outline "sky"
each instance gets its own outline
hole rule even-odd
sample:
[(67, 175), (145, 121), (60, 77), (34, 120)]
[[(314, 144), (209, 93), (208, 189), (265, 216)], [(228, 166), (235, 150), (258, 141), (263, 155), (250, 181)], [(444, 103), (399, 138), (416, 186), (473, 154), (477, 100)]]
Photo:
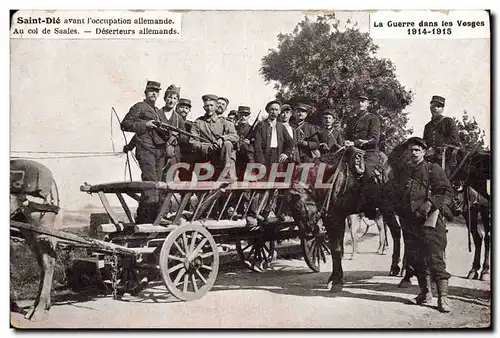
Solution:
[[(181, 40), (10, 40), (10, 106), (11, 150), (24, 151), (94, 151), (107, 152), (122, 149), (124, 141), (116, 119), (111, 120), (111, 108), (115, 108), (120, 118), (124, 117), (130, 107), (142, 99), (146, 80), (160, 81), (164, 90), (171, 82), (181, 87), (181, 97), (192, 99), (191, 121), (203, 114), (201, 96), (208, 93), (229, 97), (229, 109), (236, 109), (240, 105), (249, 105), (253, 112), (252, 119), (275, 94), (272, 84), (266, 84), (259, 72), (262, 57), (272, 48), (277, 47), (277, 34), (291, 32), (305, 14), (299, 11), (234, 11), (230, 12), (192, 11), (183, 15)], [(468, 40), (373, 40), (379, 47), (378, 56), (390, 59), (394, 63), (399, 81), (415, 94), (413, 103), (406, 109), (410, 118), (408, 126), (414, 128), (414, 135), (422, 136), (424, 124), (430, 119), (429, 102), (432, 95), (441, 95), (447, 98), (445, 115), (459, 117), (465, 109), (473, 115), (489, 137), (490, 109), (490, 62), (489, 39), (472, 39)], [(76, 209), (89, 204), (99, 205), (98, 196), (90, 196), (78, 190), (85, 181), (92, 184), (124, 180), (125, 156), (92, 158), (39, 160), (52, 170), (58, 183), (63, 207), (67, 209)], [(368, 31), (368, 12), (336, 12), (338, 19), (357, 21), (360, 31)], [(140, 180), (140, 169), (132, 162), (133, 179)], [(162, 91), (157, 106), (163, 106)]]

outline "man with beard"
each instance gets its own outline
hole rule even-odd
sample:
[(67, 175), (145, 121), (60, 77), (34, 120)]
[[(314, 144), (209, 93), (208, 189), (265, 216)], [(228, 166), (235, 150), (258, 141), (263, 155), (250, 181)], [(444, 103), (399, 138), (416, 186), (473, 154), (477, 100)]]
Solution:
[(322, 123), (323, 121), (323, 128), (318, 132), (319, 144), (320, 151), (324, 154), (331, 152), (336, 152), (340, 148), (343, 143), (342, 135), (339, 129), (339, 124), (337, 118), (332, 110), (325, 110), (323, 114)]
[(238, 177), (243, 177), (244, 172), (247, 163), (251, 163), (255, 162), (254, 155), (254, 151), (251, 140), (252, 138), (252, 126), (248, 122), (248, 118), (251, 113), (250, 107), (246, 106), (239, 106), (237, 111), (238, 117), (236, 124), (236, 131), (238, 135), (239, 139), (238, 148), (236, 155), (236, 166)]
[(446, 227), (442, 216), (444, 207), (450, 204), (453, 197), (453, 191), (444, 171), (439, 165), (427, 162), (424, 158), (427, 149), (427, 145), (423, 139), (416, 137), (412, 137), (405, 143), (408, 159), (407, 169), (401, 171), (394, 176), (392, 202), (400, 219), (404, 236), (408, 263), (412, 266), (417, 277), (420, 288), (420, 294), (414, 299), (418, 305), (432, 302), (431, 277), (436, 281), (438, 294), (438, 310), (442, 312), (450, 312), (447, 295), (449, 274), (446, 270), (446, 265), (443, 254), (447, 243)]
[(216, 113), (218, 97), (211, 94), (201, 96), (204, 104), (205, 115), (200, 117), (193, 122), (191, 133), (205, 139), (210, 142), (201, 142), (197, 139), (192, 138), (190, 142), (205, 160), (209, 161), (216, 167), (223, 168), (234, 163), (236, 156), (234, 146), (239, 139), (233, 124)]
[(305, 120), (312, 108), (310, 105), (303, 103), (298, 103), (295, 109), (295, 124), (294, 124), (296, 139), (295, 162), (304, 163), (312, 162), (313, 159), (320, 156), (319, 150), (319, 142), (316, 127)]
[(432, 96), (430, 103), (430, 109), (432, 116), (431, 121), (425, 125), (423, 137), (424, 141), (429, 145), (428, 156), (429, 154), (428, 160), (442, 166), (443, 156), (444, 154), (445, 164), (445, 168), (444, 169), (448, 177), (451, 175), (451, 170), (457, 165), (456, 153), (460, 145), (458, 130), (456, 125), (452, 118), (443, 116), (445, 102), (445, 98), (440, 96)]
[(227, 98), (223, 97), (218, 97), (217, 102), (216, 112), (218, 116), (226, 118), (223, 115), (226, 110), (229, 103), (229, 101)]
[[(152, 81), (148, 81), (145, 90), (145, 100), (133, 105), (121, 123), (121, 130), (129, 132), (134, 132), (136, 135), (136, 155), (141, 171), (141, 179), (144, 181), (161, 181), (166, 159), (166, 147), (167, 137), (156, 128), (154, 124), (155, 121), (168, 122), (163, 110), (158, 109), (155, 105), (161, 86), (160, 82)], [(145, 223), (151, 223), (155, 220), (158, 207), (159, 197), (155, 190), (147, 190), (141, 196), (137, 210), (137, 216), (136, 221), (138, 224)]]

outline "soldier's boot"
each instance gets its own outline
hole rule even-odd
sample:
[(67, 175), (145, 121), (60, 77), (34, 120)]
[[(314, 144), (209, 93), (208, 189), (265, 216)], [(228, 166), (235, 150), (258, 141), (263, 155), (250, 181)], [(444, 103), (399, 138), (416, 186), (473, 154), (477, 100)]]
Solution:
[(427, 304), (431, 302), (432, 302), (431, 281), (430, 275), (425, 275), (427, 276), (420, 276), (416, 279), (418, 279), (418, 283), (421, 291), (420, 292), (415, 299), (415, 301), (418, 305)]
[(449, 313), (451, 310), (451, 308), (448, 301), (448, 280), (446, 279), (441, 279), (436, 282), (437, 286), (438, 296), (438, 310), (441, 312), (445, 313)]

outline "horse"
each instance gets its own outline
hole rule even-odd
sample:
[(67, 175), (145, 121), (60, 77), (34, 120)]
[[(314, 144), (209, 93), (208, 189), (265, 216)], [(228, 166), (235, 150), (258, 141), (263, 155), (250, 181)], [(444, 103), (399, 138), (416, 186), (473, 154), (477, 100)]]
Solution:
[[(298, 177), (303, 177), (300, 167), (294, 174), (290, 191), (291, 195), (291, 208), (292, 216), (298, 221), (298, 225), (306, 232), (319, 233), (325, 230), (328, 235), (330, 251), (332, 258), (332, 273), (327, 284), (331, 292), (338, 292), (342, 290), (343, 282), (342, 258), (344, 251), (345, 220), (349, 215), (363, 213), (370, 215), (374, 214), (374, 199), (380, 199), (381, 192), (373, 177), (365, 175), (364, 152), (352, 146), (342, 148), (335, 153), (320, 158), (324, 163), (317, 162), (314, 167), (309, 169), (306, 182), (297, 183)], [(319, 178), (323, 169), (323, 177), (329, 178), (326, 187), (318, 188), (317, 182), (324, 184)], [(391, 264), (391, 272), (399, 262), (399, 249), (397, 253), (398, 259), (397, 263), (393, 260)], [(385, 213), (386, 209), (382, 207)]]
[[(34, 161), (21, 159), (12, 159), (10, 163), (10, 219), (16, 221), (47, 228), (53, 228), (59, 213), (59, 197), (56, 183), (50, 170), (41, 164)], [(46, 319), (51, 305), (50, 297), (56, 258), (56, 243), (55, 239), (26, 230), (20, 229), (18, 233), (10, 234), (22, 237), (35, 255), (41, 272), (38, 294), (34, 303), (25, 315), (26, 319), (33, 321), (42, 321)]]
[[(469, 251), (471, 251), (470, 238), (472, 234), (474, 245), (474, 257), (471, 269), (466, 278), (473, 279), (489, 280), (490, 274), (490, 264), (491, 232), (490, 216), (491, 210), (490, 199), (490, 195), (488, 191), (488, 181), (491, 177), (491, 156), (489, 151), (471, 151), (467, 153), (461, 149), (457, 155), (457, 160), (460, 164), (454, 169), (450, 177), (450, 180), (456, 192), (456, 196), (452, 203), (451, 211), (454, 216), (463, 215), (468, 229), (468, 237)], [(480, 276), (478, 272), (481, 268), (480, 260), (483, 240), (485, 249), (484, 259)], [(478, 224), (478, 216), (481, 215), (484, 235), (479, 231)]]

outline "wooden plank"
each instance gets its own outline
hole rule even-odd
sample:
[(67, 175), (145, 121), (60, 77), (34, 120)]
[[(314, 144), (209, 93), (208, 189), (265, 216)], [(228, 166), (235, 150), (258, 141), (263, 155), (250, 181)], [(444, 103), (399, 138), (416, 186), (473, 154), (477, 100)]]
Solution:
[(134, 219), (130, 210), (121, 193), (116, 193), (121, 205), (125, 212), (129, 221), (129, 222), (133, 223), (134, 221)]
[(43, 227), (32, 225), (27, 223), (23, 223), (10, 220), (10, 226), (14, 228), (26, 230), (42, 234), (76, 243), (88, 245), (107, 252), (111, 252), (116, 251), (117, 253), (136, 256), (133, 250), (111, 243), (70, 233), (59, 230)]
[(189, 224), (203, 226), (209, 229), (226, 229), (239, 228), (243, 228), (247, 226), (247, 223), (245, 219), (244, 219), (232, 221), (226, 220), (196, 220), (191, 222), (187, 222), (187, 224)]
[(136, 233), (158, 233), (169, 232), (178, 227), (178, 226), (175, 225), (166, 227), (158, 225), (156, 226), (153, 224), (137, 224), (134, 229), (135, 234)]
[(102, 204), (110, 218), (110, 219), (114, 224), (118, 224), (118, 218), (116, 214), (110, 204), (106, 196), (103, 192), (98, 192), (98, 195), (100, 199)]
[(153, 225), (159, 225), (159, 224), (163, 217), (170, 207), (171, 203), (171, 199), (173, 195), (173, 193), (168, 193), (166, 197), (165, 197), (159, 212), (153, 223)]
[(135, 200), (139, 202), (141, 198), (141, 195), (131, 192), (126, 192), (127, 195)]
[(189, 192), (185, 194), (183, 199), (182, 200), (174, 220), (173, 223), (178, 225), (182, 216), (182, 213), (186, 207), (193, 193), (191, 192)]

